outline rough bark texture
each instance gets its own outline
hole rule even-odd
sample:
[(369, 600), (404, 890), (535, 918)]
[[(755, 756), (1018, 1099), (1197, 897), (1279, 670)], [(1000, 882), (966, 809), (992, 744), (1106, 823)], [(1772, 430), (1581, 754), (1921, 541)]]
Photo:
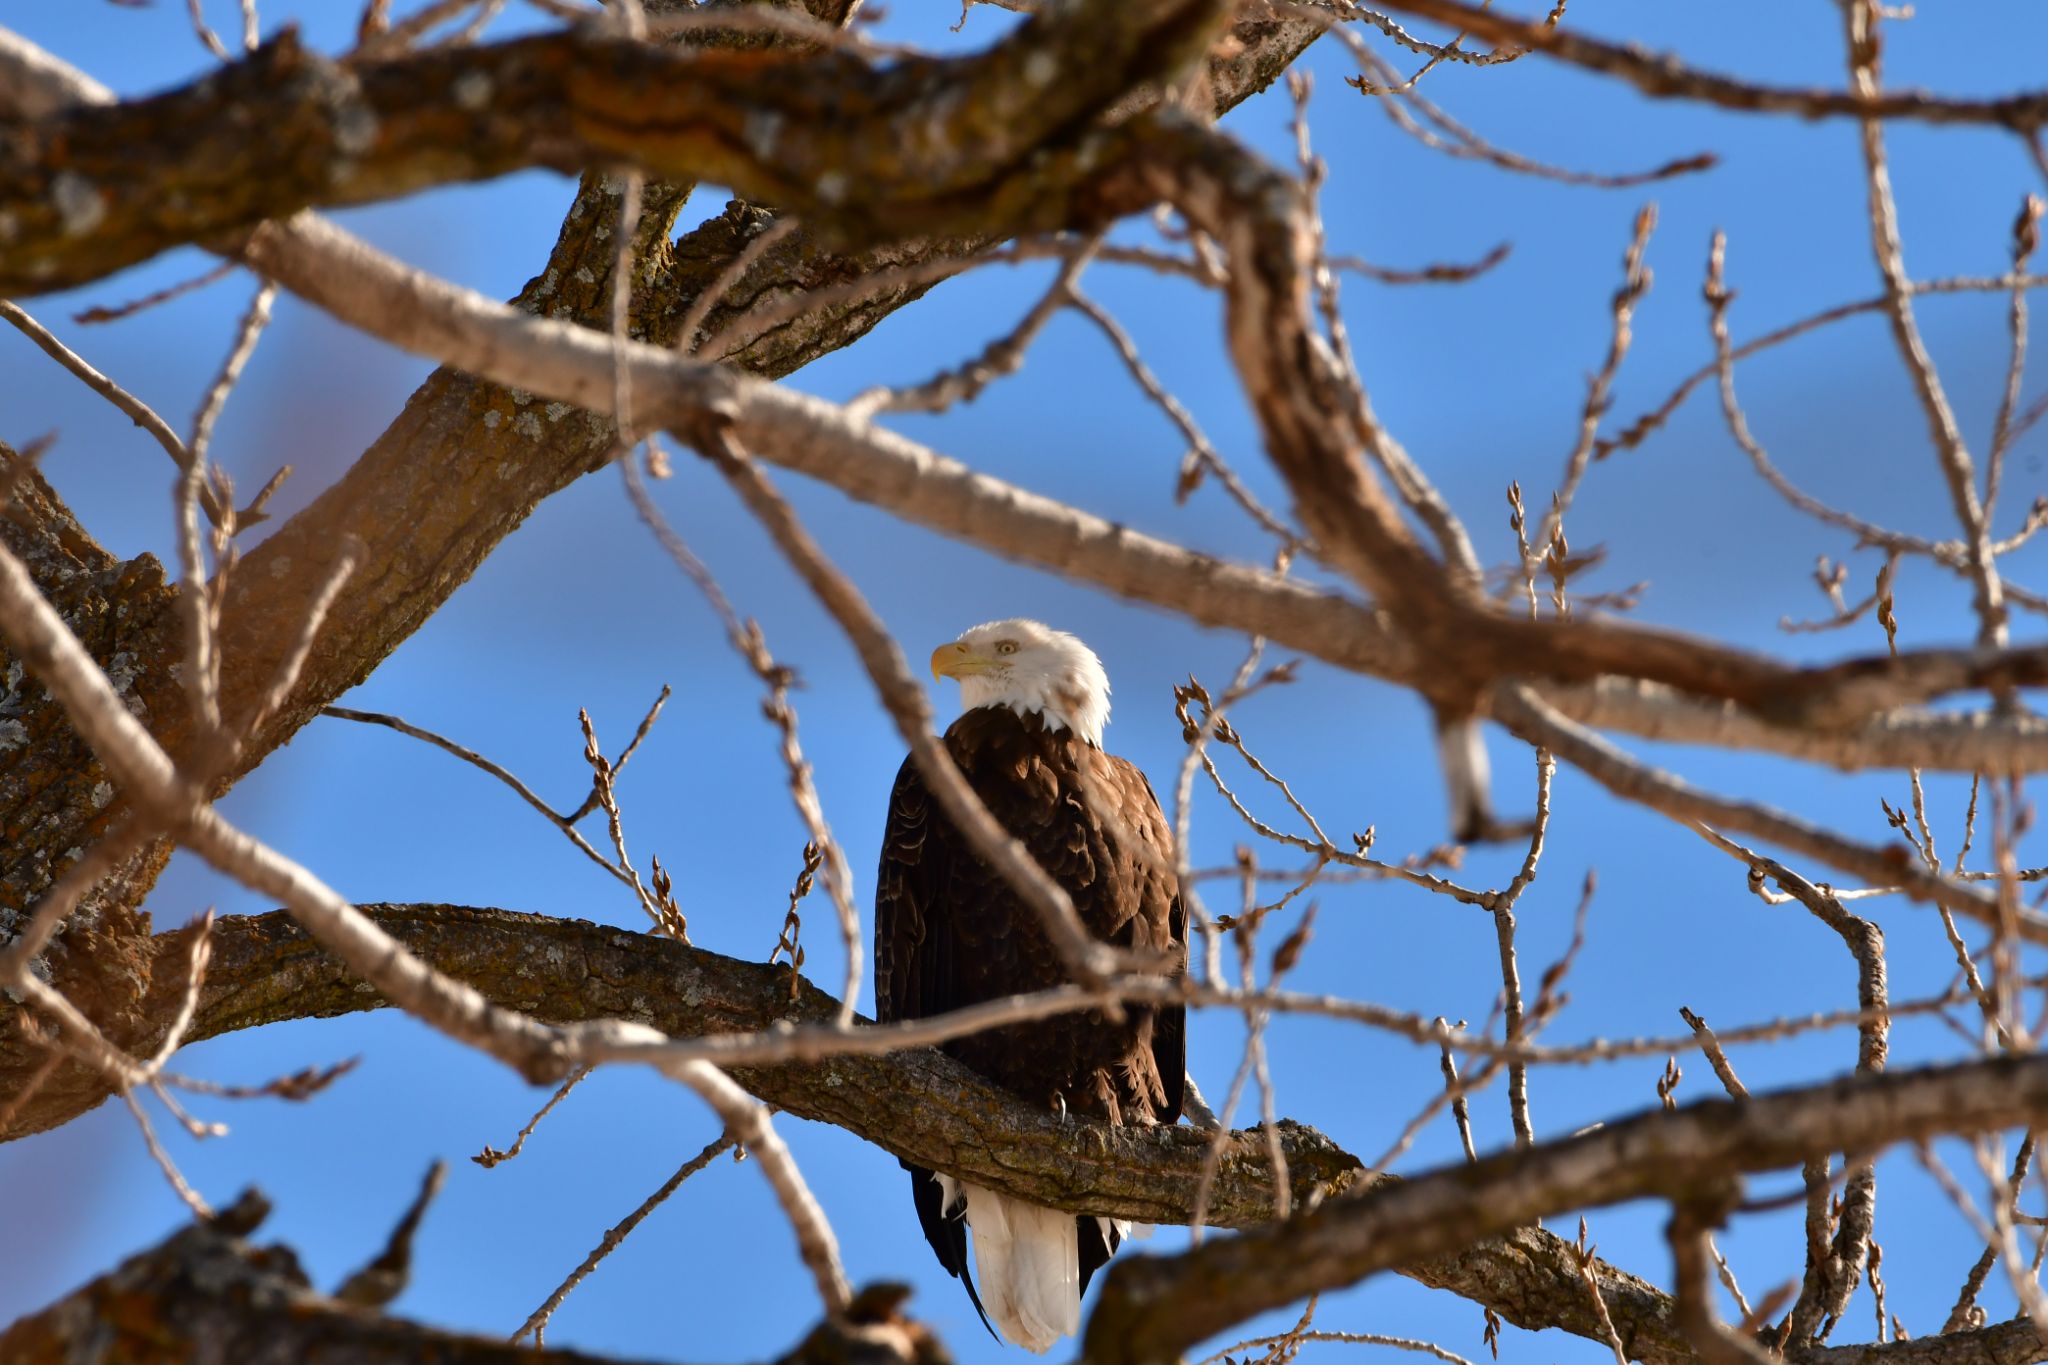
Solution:
[[(223, 713), (241, 715), (268, 682), (337, 548), (353, 537), (363, 546), (362, 565), (329, 615), (297, 687), (219, 786), (224, 790), (342, 693), (355, 686), (431, 616), (542, 500), (605, 463), (615, 441), (611, 420), (442, 368), (414, 393), (399, 416), (339, 481), (250, 552), (231, 584), (221, 633)], [(176, 756), (190, 737), (186, 700), (174, 674), (183, 644), (161, 565), (150, 555), (123, 564), (98, 546), (45, 484), (34, 481), (0, 519), (0, 530), (126, 692), (153, 734)], [(0, 936), (117, 816), (122, 804), (44, 691), (0, 647)], [(96, 898), (97, 914), (76, 919), (47, 954), (55, 981), (118, 1041), (129, 1041), (146, 1016), (153, 951), (139, 906), (169, 853), (159, 842)], [(636, 336), (665, 346), (692, 303), (773, 220), (771, 212), (739, 202), (674, 243), (668, 234), (692, 187), (653, 181), (644, 191), (631, 327)], [(616, 259), (617, 184), (585, 175), (547, 263), (514, 301), (528, 312), (603, 327)], [(706, 321), (713, 332), (765, 295), (810, 291), (863, 278), (882, 268), (959, 254), (996, 240), (923, 238), (861, 250), (837, 250), (800, 227), (745, 273)], [(930, 286), (916, 284), (808, 315), (753, 340), (728, 363), (775, 379), (851, 343)], [(1218, 113), (1268, 85), (1320, 31), (1307, 23), (1261, 18), (1241, 21), (1207, 79)], [(8, 1020), (0, 1025), (0, 1094), (12, 1093), (39, 1062)], [(104, 1093), (86, 1069), (67, 1063), (48, 1081), (46, 1093), (86, 1099)], [(806, 0), (801, 9), (822, 22), (844, 23), (849, 0)]]
[[(836, 1125), (936, 1169), (987, 1167), (991, 1152), (1044, 1203), (1080, 1200), (1149, 1222), (1185, 1222), (1208, 1138), (1192, 1129), (1116, 1129), (1071, 1123), (1031, 1111), (940, 1053), (922, 1049), (884, 1056), (842, 1056), (815, 1063), (732, 1070), (749, 1090), (780, 1109)], [(494, 1002), (555, 1024), (617, 1018), (648, 1024), (676, 1037), (753, 1032), (782, 1022), (829, 1023), (839, 1002), (804, 981), (792, 1001), (788, 969), (741, 961), (646, 934), (580, 921), (443, 905), (362, 907), (382, 926), (431, 965), (479, 988)], [(386, 1002), (310, 939), (288, 914), (217, 921), (212, 957), (189, 1041), (293, 1019), (330, 1017), (384, 1007)], [(1272, 1185), (1262, 1138), (1250, 1132), (1234, 1142), (1218, 1174), (1210, 1221), (1222, 1227), (1254, 1224), (1271, 1216)], [(1290, 1126), (1288, 1149), (1297, 1202), (1321, 1199), (1347, 1189), (1360, 1164), (1313, 1130)], [(161, 1028), (181, 990), (188, 930), (150, 940), (164, 965), (148, 1013)], [(44, 1090), (25, 1105), (1, 1141), (66, 1123), (85, 1109), (74, 1092), (59, 1097)]]
[(2025, 1317), (1977, 1329), (1878, 1344), (1873, 1343), (1812, 1350), (1795, 1357), (1814, 1365), (2026, 1365), (2044, 1359), (2044, 1345), (2031, 1319)]
[[(1737, 700), (1767, 721), (1809, 729), (1861, 721), (1900, 664), (1886, 658), (1804, 673), (1794, 689), (1771, 661), (1594, 620), (1566, 632), (1518, 620), (1448, 582), (1357, 449), (1371, 418), (1349, 410), (1307, 308), (1312, 258), (1300, 216), (1274, 210), (1295, 184), (1172, 110), (1134, 120), (1205, 46), (1229, 8), (1215, 0), (1131, 0), (1051, 8), (983, 55), (875, 68), (840, 53), (645, 48), (577, 32), (347, 67), (282, 41), (180, 92), (0, 125), (0, 291), (33, 292), (92, 278), (180, 241), (213, 240), (310, 203), (350, 203), (534, 164), (717, 176), (810, 221), (755, 265), (708, 320), (711, 328), (775, 291), (804, 291), (1163, 198), (1176, 203), (1230, 255), (1230, 341), (1272, 455), (1324, 550), (1445, 665), (1421, 690), (1455, 713), (1480, 708), (1495, 677), (1536, 670), (1570, 680), (1619, 671)], [(1115, 1270), (1087, 1343), (1097, 1362), (1160, 1361), (1249, 1313), (1390, 1268), (1487, 1305), (1518, 1325), (1606, 1337), (1572, 1248), (1528, 1222), (1553, 1211), (1649, 1194), (1687, 1200), (1731, 1174), (1855, 1144), (2048, 1118), (2048, 1065), (2033, 1057), (1634, 1119), (1599, 1133), (1401, 1182), (1373, 1176), (1310, 1128), (1282, 1127), (1300, 1219), (1270, 1226), (1270, 1167), (1259, 1135), (1233, 1135), (1210, 1202), (1210, 1221), (1253, 1230), (1174, 1258), (1134, 1258)], [(267, 681), (338, 545), (360, 541), (365, 564), (328, 625), (297, 692), (245, 750), (244, 772), (416, 630), (540, 500), (607, 461), (615, 441), (608, 418), (443, 370), (346, 477), (250, 556), (229, 591), (222, 709), (234, 718)], [(1189, 1130), (1111, 1131), (1028, 1112), (934, 1052), (734, 1069), (751, 1092), (790, 1112), (838, 1125), (921, 1164), (996, 1182), (1037, 1202), (1164, 1222), (1184, 1220), (1208, 1139)], [(261, 1216), (245, 1205), (240, 1219), (191, 1229), (0, 1337), (0, 1357), (193, 1355), (252, 1360), (529, 1359), (533, 1354), (377, 1317), (313, 1295), (287, 1251), (253, 1252), (235, 1236)], [(784, 973), (617, 929), (457, 906), (372, 906), (382, 925), (431, 964), (549, 1023), (631, 1018), (685, 1037), (831, 1018), (836, 1002)], [(25, 480), (0, 534), (172, 754), (189, 740), (172, 592), (153, 558), (121, 563), (92, 542), (41, 480)], [(0, 936), (64, 866), (122, 815), (111, 785), (19, 662), (0, 657)], [(165, 859), (161, 843), (140, 853), (74, 920), (40, 964), (116, 1042), (143, 1049), (160, 1037), (182, 986), (183, 934), (152, 938), (137, 905)], [(222, 922), (191, 1038), (385, 1004), (280, 915)], [(666, 344), (683, 313), (774, 216), (740, 202), (678, 244), (667, 239), (691, 182), (651, 182), (638, 228), (631, 334)], [(604, 321), (617, 251), (617, 186), (589, 171), (546, 269), (519, 296), (525, 310), (595, 327)], [(740, 368), (775, 377), (854, 339), (926, 286), (909, 286), (776, 328), (733, 357)], [(879, 1294), (785, 1359), (937, 1365), (944, 1353)], [(1219, 111), (1273, 78), (1314, 35), (1306, 24), (1244, 20), (1206, 72)], [(1657, 1362), (1695, 1359), (1664, 1293), (1596, 1263), (1607, 1312), (1631, 1356)], [(1826, 1361), (2035, 1361), (2043, 1346), (2024, 1322), (1924, 1341), (1794, 1354)], [(105, 1098), (98, 1076), (67, 1066), (11, 1112), (14, 1137), (60, 1124)], [(2048, 678), (2048, 650), (1953, 658), (1925, 694)], [(0, 1096), (11, 1100), (42, 1059), (13, 1008), (0, 1004)], [(1048, 217), (1044, 196), (1079, 185), (1082, 201)], [(842, 0), (807, 0), (813, 17), (844, 21)], [(1447, 0), (1404, 7), (1463, 13)]]
[[(878, 1057), (843, 1056), (820, 1063), (733, 1071), (749, 1091), (791, 1113), (839, 1125), (920, 1164), (996, 1180), (1044, 1204), (1083, 1204), (1158, 1223), (1186, 1223), (1208, 1137), (1185, 1127), (1144, 1132), (1058, 1122), (1018, 1104), (937, 1051), (919, 1049)], [(832, 1019), (837, 1003), (805, 981), (792, 1002), (788, 968), (746, 962), (624, 929), (489, 909), (422, 905), (365, 907), (381, 925), (435, 967), (475, 985), (495, 1001), (558, 1024), (612, 1016), (645, 1022), (680, 1037), (759, 1030), (781, 1020), (818, 1022)], [(221, 919), (214, 928), (214, 955), (190, 1036), (193, 1041), (290, 1019), (339, 1016), (384, 1006), (283, 914)], [(1601, 1336), (1568, 1243), (1539, 1228), (1524, 1228), (1400, 1270), (1403, 1274), (1491, 1307), (1518, 1326)], [(1596, 1266), (1613, 1319), (1649, 1362), (1690, 1360), (1689, 1349), (1671, 1324), (1670, 1299), (1645, 1281), (1599, 1261)], [(1207, 1219), (1216, 1226), (1252, 1226), (1271, 1216), (1272, 1183), (1263, 1136), (1253, 1130), (1235, 1135), (1217, 1172)], [(1307, 1207), (1369, 1183), (1357, 1161), (1311, 1128), (1282, 1123), (1296, 1207)], [(105, 1097), (103, 1084), (94, 1094), (39, 1092), (2, 1140), (59, 1125)], [(167, 966), (145, 1013), (162, 1025), (181, 986), (181, 968)], [(149, 940), (166, 964), (183, 963), (187, 930)], [(0, 1054), (0, 1064), (26, 1071), (38, 1057)]]
[(1097, 1365), (1164, 1365), (1186, 1348), (1250, 1316), (1398, 1267), (1455, 1253), (1458, 1249), (1561, 1212), (1649, 1197), (1680, 1204), (1725, 1202), (1732, 1182), (1743, 1173), (1794, 1166), (1815, 1152), (1865, 1152), (1901, 1142), (2036, 1126), (2048, 1117), (2048, 1058), (2030, 1054), (1889, 1073), (1861, 1074), (1824, 1084), (1640, 1114), (1577, 1136), (1502, 1153), (1400, 1181), (1378, 1182), (1280, 1224), (1270, 1224), (1172, 1256), (1127, 1258), (1113, 1267), (1085, 1334), (1084, 1349)]
[[(107, 774), (23, 664), (0, 647), (0, 939), (13, 936), (25, 909), (79, 853), (106, 832), (121, 810)], [(94, 541), (40, 475), (29, 470), (0, 514), (0, 540), (27, 564), (39, 587), (134, 707), (147, 707), (139, 692), (150, 664), (175, 647), (160, 636), (174, 595), (153, 555), (121, 562)], [(154, 959), (147, 918), (134, 908), (168, 856), (168, 845), (156, 845), (134, 859), (74, 914), (67, 931), (45, 954), (44, 964), (84, 1012), (116, 1039), (130, 1040), (149, 1025), (148, 991)], [(0, 1023), (0, 1096), (14, 1093), (41, 1058), (27, 1058), (12, 1010)], [(51, 1077), (44, 1094), (53, 1101), (89, 1105), (105, 1093), (87, 1069), (66, 1066)], [(20, 473), (14, 451), (0, 444), (0, 481)]]
[[(503, 1339), (446, 1332), (326, 1297), (312, 1288), (293, 1251), (284, 1245), (257, 1248), (245, 1240), (269, 1209), (252, 1190), (210, 1223), (196, 1223), (0, 1334), (0, 1361), (95, 1361), (115, 1365), (170, 1360), (234, 1362), (238, 1365), (406, 1365), (425, 1360), (455, 1365), (632, 1365), (616, 1358), (509, 1343)], [(951, 1356), (927, 1330), (897, 1311), (906, 1292), (878, 1285), (857, 1297), (843, 1321), (825, 1321), (778, 1361), (776, 1365), (948, 1365)]]
[(577, 29), (494, 44), (437, 48), (355, 68), (306, 50), (288, 33), (202, 81), (158, 96), (15, 124), (0, 145), (0, 292), (24, 296), (84, 283), (177, 245), (221, 238), (308, 207), (369, 202), (440, 183), (488, 178), (537, 164), (570, 171), (614, 163), (678, 181), (704, 177), (830, 223), (839, 241), (871, 242), (1014, 223), (1036, 192), (1040, 159), (1146, 83), (1172, 79), (1205, 52), (1231, 8), (1214, 0), (1126, 0), (1122, 5), (1049, 8), (1009, 39), (973, 57), (875, 66), (843, 52), (773, 53), (658, 47)]

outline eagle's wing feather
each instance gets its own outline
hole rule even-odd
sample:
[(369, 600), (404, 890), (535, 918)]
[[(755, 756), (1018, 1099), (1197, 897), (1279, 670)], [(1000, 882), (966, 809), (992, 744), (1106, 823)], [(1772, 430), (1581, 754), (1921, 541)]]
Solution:
[[(1104, 941), (1168, 956), (1170, 977), (1184, 975), (1187, 946), (1185, 915), (1179, 900), (1170, 828), (1143, 773), (1125, 761), (997, 710), (970, 711), (947, 733), (947, 745), (996, 818), (1068, 893), (1088, 930)], [(892, 791), (876, 888), (875, 961), (877, 1017), (884, 1021), (924, 1017), (1016, 992), (1049, 988), (1067, 980), (1063, 964), (1028, 908), (940, 811), (914, 764), (906, 759)], [(943, 1049), (1023, 1098), (1119, 1122), (1172, 1124), (1180, 1115), (1185, 1075), (1184, 1010), (1174, 1005), (1132, 1008), (1115, 1024), (1090, 1011), (958, 1039)], [(911, 1171), (920, 1223), (940, 1263), (966, 1286), (979, 1312), (983, 1308), (968, 1265), (968, 1229), (930, 1171), (904, 1163)], [(1074, 1221), (1080, 1288), (1116, 1248), (1120, 1230), (1112, 1221), (1083, 1215)]]
[[(952, 1009), (951, 922), (945, 911), (950, 863), (933, 845), (933, 804), (913, 759), (905, 759), (891, 793), (876, 892), (875, 957), (876, 1016), (882, 1022), (923, 1017)], [(933, 1170), (899, 1160), (911, 1179), (914, 1203), (922, 1230), (940, 1265), (961, 1282), (990, 1335), (997, 1336), (975, 1286), (968, 1261), (968, 1226), (957, 1208), (948, 1214), (943, 1187)]]
[[(1166, 974), (1177, 981), (1186, 975), (1188, 949), (1186, 910), (1179, 893), (1172, 831), (1146, 775), (1132, 763), (1113, 755), (1105, 755), (1112, 772), (1117, 818), (1133, 842), (1137, 892), (1131, 910), (1136, 922), (1128, 939), (1136, 945), (1165, 950), (1173, 963)], [(1174, 1004), (1161, 1007), (1155, 1012), (1151, 1034), (1151, 1054), (1165, 1101), (1153, 1112), (1154, 1122), (1166, 1127), (1178, 1122), (1182, 1112), (1185, 1084), (1185, 1006)]]

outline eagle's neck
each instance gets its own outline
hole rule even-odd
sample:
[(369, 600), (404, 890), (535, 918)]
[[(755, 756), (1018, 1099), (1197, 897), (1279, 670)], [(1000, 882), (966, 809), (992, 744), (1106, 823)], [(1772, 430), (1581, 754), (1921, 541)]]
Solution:
[(1091, 746), (1100, 749), (1108, 709), (1106, 700), (1094, 708), (1087, 705), (1085, 696), (1077, 700), (1005, 694), (978, 701), (968, 697), (969, 709), (1007, 710), (1028, 724), (1035, 717), (1048, 732), (1070, 732)]

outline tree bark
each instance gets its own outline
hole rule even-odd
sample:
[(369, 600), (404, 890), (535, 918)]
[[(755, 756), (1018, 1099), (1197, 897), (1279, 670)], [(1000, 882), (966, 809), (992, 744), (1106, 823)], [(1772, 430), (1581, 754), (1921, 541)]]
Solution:
[[(1035, 1112), (938, 1052), (918, 1048), (880, 1056), (841, 1056), (814, 1063), (732, 1070), (754, 1095), (800, 1117), (833, 1123), (922, 1165), (958, 1172), (1040, 1203), (1101, 1209), (1156, 1223), (1187, 1223), (1210, 1135), (1185, 1127), (1140, 1132), (1069, 1122)], [(477, 987), (495, 1002), (555, 1024), (616, 1017), (648, 1023), (678, 1037), (758, 1031), (782, 1022), (824, 1022), (836, 1017), (837, 1002), (799, 977), (793, 1000), (789, 968), (744, 962), (654, 936), (586, 922), (446, 905), (364, 906), (380, 925), (430, 964)], [(188, 1038), (193, 1041), (292, 1019), (339, 1016), (385, 1005), (280, 912), (216, 921), (212, 961)], [(1568, 1242), (1532, 1226), (1400, 1269), (1404, 1275), (1486, 1305), (1519, 1326), (1602, 1338)], [(1256, 1227), (1271, 1217), (1273, 1180), (1263, 1133), (1252, 1129), (1233, 1135), (1216, 1175), (1206, 1220), (1214, 1226)], [(1613, 1319), (1651, 1362), (1690, 1361), (1690, 1349), (1671, 1323), (1670, 1299), (1654, 1286), (1604, 1262), (1594, 1265)], [(1283, 1121), (1280, 1131), (1297, 1209), (1382, 1181), (1314, 1129)], [(3, 1140), (58, 1126), (106, 1097), (103, 1083), (93, 1092), (41, 1090), (22, 1105)], [(189, 928), (147, 940), (165, 965), (142, 1015), (156, 1021), (155, 1043), (182, 988)], [(40, 1060), (39, 1050), (13, 1042), (0, 1049), (0, 1074), (27, 1074)]]
[[(245, 715), (289, 648), (312, 591), (349, 539), (362, 546), (362, 566), (328, 616), (294, 690), (216, 787), (223, 792), (414, 633), (542, 500), (604, 464), (616, 440), (612, 420), (443, 368), (426, 380), (393, 423), (339, 481), (250, 552), (231, 581), (220, 636), (223, 714)], [(95, 543), (47, 484), (33, 479), (0, 518), (0, 532), (116, 680), (135, 711), (174, 757), (191, 737), (186, 700), (174, 673), (184, 650), (171, 587), (153, 555), (122, 563)], [(0, 648), (0, 937), (123, 810), (112, 786), (44, 690)], [(139, 907), (170, 852), (159, 840), (76, 916), (46, 955), (55, 980), (118, 1043), (143, 1036), (155, 957)], [(666, 346), (685, 312), (775, 216), (741, 201), (674, 243), (668, 235), (692, 185), (653, 182), (643, 194), (631, 320), (635, 336)], [(617, 187), (596, 173), (584, 177), (547, 263), (513, 302), (526, 311), (593, 327), (605, 326), (616, 260)], [(836, 250), (802, 226), (743, 274), (706, 320), (714, 332), (764, 296), (815, 291), (895, 266), (967, 253), (996, 239), (925, 237), (863, 250)], [(750, 341), (727, 363), (776, 379), (852, 342), (931, 286), (901, 286), (788, 323)], [(1268, 85), (1321, 31), (1314, 24), (1263, 17), (1240, 20), (1207, 82), (1218, 113)], [(44, 1090), (82, 1104), (101, 1093), (96, 1076), (67, 1062)], [(105, 93), (54, 62), (42, 75), (48, 104)], [(29, 1073), (14, 1069), (24, 1052), (11, 1020), (0, 1027), (0, 1094), (14, 1093)], [(844, 23), (849, 0), (805, 0), (804, 11), (824, 23)], [(0, 446), (0, 478), (13, 457)]]
[[(632, 1365), (622, 1360), (444, 1331), (330, 1298), (314, 1290), (289, 1246), (254, 1247), (245, 1240), (269, 1211), (263, 1198), (251, 1190), (211, 1222), (196, 1223), (0, 1334), (0, 1360), (231, 1361), (241, 1365), (409, 1365), (426, 1359), (451, 1365)], [(879, 1285), (858, 1295), (843, 1320), (823, 1322), (775, 1365), (948, 1365), (950, 1354), (925, 1328), (897, 1311), (906, 1292)]]

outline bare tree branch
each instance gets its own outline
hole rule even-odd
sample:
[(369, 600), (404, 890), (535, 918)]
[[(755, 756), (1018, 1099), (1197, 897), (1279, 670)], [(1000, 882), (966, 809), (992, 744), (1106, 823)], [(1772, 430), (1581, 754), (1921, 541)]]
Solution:
[[(1615, 1122), (1587, 1134), (1449, 1167), (1322, 1206), (1281, 1225), (1260, 1228), (1171, 1257), (1126, 1260), (1113, 1267), (1084, 1342), (1089, 1359), (1103, 1362), (1160, 1361), (1245, 1317), (1559, 1212), (1653, 1196), (1691, 1200), (1740, 1173), (1796, 1164), (1812, 1153), (1845, 1148), (1866, 1151), (1943, 1132), (1982, 1132), (2037, 1123), (2048, 1110), (2048, 1058), (2003, 1058), (1856, 1078), (1733, 1101), (1717, 1099)], [(1189, 1295), (1181, 1287), (1197, 1281), (1204, 1289)]]
[[(285, 35), (193, 86), (145, 100), (39, 118), (0, 145), (0, 209), (12, 227), (0, 246), (0, 291), (17, 297), (78, 284), (181, 243), (209, 240), (314, 206), (368, 202), (436, 180), (482, 179), (534, 164), (572, 170), (614, 162), (672, 182), (707, 177), (833, 225), (842, 237), (878, 240), (982, 229), (1012, 170), (1144, 83), (1171, 79), (1202, 56), (1230, 7), (1213, 0), (1136, 0), (1051, 10), (987, 52), (932, 65), (924, 80), (902, 82), (840, 51), (793, 55), (765, 70), (758, 55), (710, 47), (668, 48), (577, 31), (404, 55), (346, 69)], [(226, 119), (261, 121), (267, 133), (257, 141), (218, 134)], [(806, 126), (803, 139), (748, 133), (784, 122)], [(904, 140), (889, 130), (930, 124), (932, 136)]]
[[(242, 1240), (267, 1216), (269, 1205), (252, 1190), (213, 1222), (196, 1223), (48, 1308), (16, 1323), (0, 1336), (0, 1356), (10, 1359), (72, 1359), (88, 1353), (146, 1360), (166, 1357), (227, 1360), (297, 1358), (347, 1365), (399, 1365), (428, 1358), (456, 1365), (632, 1365), (627, 1361), (451, 1333), (390, 1317), (314, 1291), (288, 1248), (257, 1250)], [(942, 1365), (949, 1357), (926, 1329), (898, 1313), (901, 1290), (863, 1293), (846, 1316), (824, 1323), (778, 1361), (776, 1365)]]
[(1871, 92), (1776, 87), (1688, 67), (1672, 58), (1655, 56), (1637, 48), (1589, 38), (1568, 27), (1526, 22), (1462, 0), (1385, 0), (1385, 8), (1438, 20), (1489, 41), (1515, 45), (1625, 81), (1650, 97), (1698, 101), (1731, 111), (1808, 117), (1843, 116), (1909, 120), (1940, 124), (1998, 125), (2024, 134), (2048, 121), (2048, 92), (2026, 92), (1995, 99), (1961, 99), (1940, 97), (1917, 91)]

